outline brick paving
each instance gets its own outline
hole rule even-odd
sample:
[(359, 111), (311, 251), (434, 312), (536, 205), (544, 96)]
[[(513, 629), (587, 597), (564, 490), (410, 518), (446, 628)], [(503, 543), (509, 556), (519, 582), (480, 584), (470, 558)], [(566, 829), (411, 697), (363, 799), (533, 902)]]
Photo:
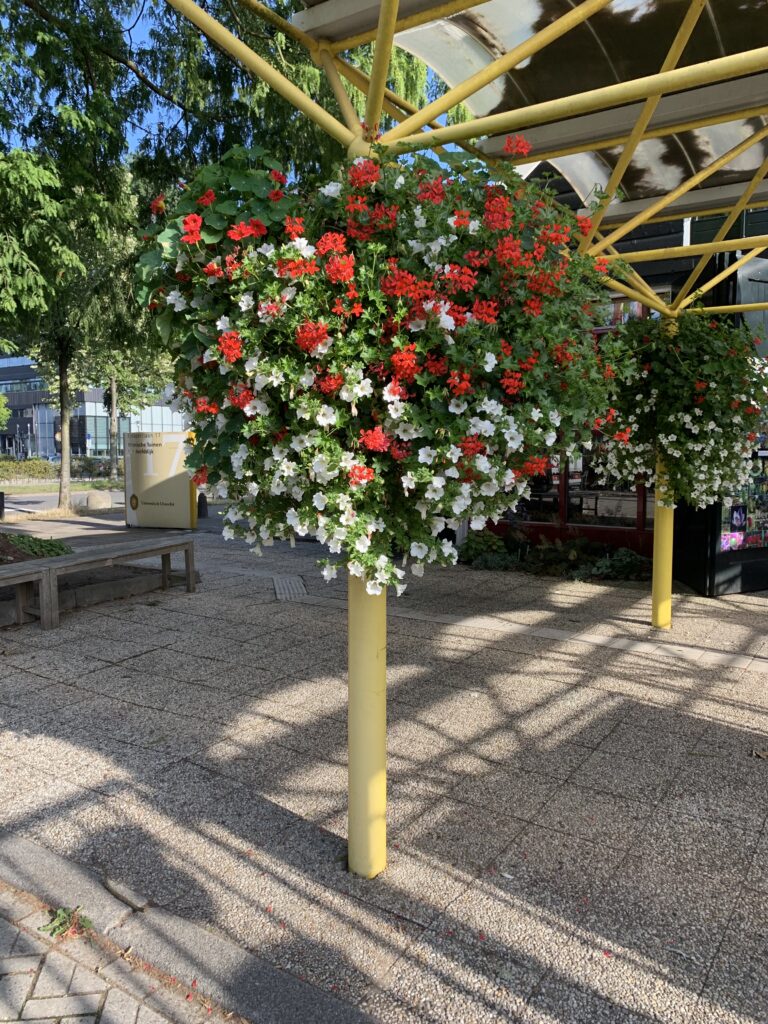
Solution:
[[(162, 909), (227, 936), (283, 972), (385, 1024), (520, 1022), (524, 1024), (764, 1024), (768, 1017), (768, 761), (751, 755), (768, 749), (768, 641), (763, 594), (712, 601), (679, 594), (671, 635), (653, 633), (648, 591), (462, 570), (433, 570), (391, 606), (389, 629), (390, 864), (385, 874), (368, 883), (345, 871), (345, 586), (322, 583), (314, 567), (315, 546), (276, 547), (258, 561), (238, 543), (225, 545), (212, 525), (198, 538), (199, 594), (157, 593), (67, 614), (55, 635), (31, 627), (0, 633), (3, 668), (0, 689), (0, 825), (134, 888)], [(224, 1005), (241, 982), (218, 993)]]
[[(123, 989), (111, 984), (100, 975), (99, 968), (109, 963), (110, 957), (98, 956), (93, 966), (86, 966), (74, 958), (88, 950), (84, 939), (67, 942), (69, 952), (59, 951), (54, 943), (44, 940), (37, 926), (44, 916), (34, 904), (3, 894), (0, 898), (0, 913), (19, 918), (17, 924), (0, 915), (0, 1021), (33, 1021), (42, 1024), (157, 1024), (171, 1024), (172, 1019), (157, 1012)], [(124, 976), (129, 980), (132, 973), (129, 969)]]

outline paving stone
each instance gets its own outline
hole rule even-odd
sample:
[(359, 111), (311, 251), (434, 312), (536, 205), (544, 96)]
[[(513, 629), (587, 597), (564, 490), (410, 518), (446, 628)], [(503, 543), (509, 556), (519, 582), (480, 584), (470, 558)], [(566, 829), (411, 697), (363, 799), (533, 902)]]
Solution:
[(102, 1011), (99, 1024), (135, 1024), (139, 1009), (141, 1004), (129, 995), (117, 988), (111, 988), (108, 993)]
[(41, 962), (41, 957), (32, 955), (30, 956), (19, 955), (21, 956), (4, 957), (0, 958), (0, 975), (19, 974), (28, 974), (36, 972)]
[(24, 975), (8, 975), (0, 979), (0, 1021), (18, 1020), (23, 1006), (29, 994), (33, 983), (32, 978)]
[(49, 952), (44, 962), (33, 991), (33, 998), (39, 999), (67, 994), (75, 971), (75, 966), (72, 961), (54, 952)]
[(20, 1020), (34, 1020), (47, 1017), (70, 1017), (90, 1013), (95, 1013), (98, 1009), (103, 998), (102, 992), (93, 994), (63, 995), (44, 998), (32, 998), (26, 1002), (21, 1013)]

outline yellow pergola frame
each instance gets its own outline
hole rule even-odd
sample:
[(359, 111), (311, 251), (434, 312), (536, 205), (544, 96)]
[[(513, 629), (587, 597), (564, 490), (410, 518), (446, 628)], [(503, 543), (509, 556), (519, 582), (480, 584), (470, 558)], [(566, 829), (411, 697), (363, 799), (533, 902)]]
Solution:
[[(768, 70), (768, 46), (682, 67), (678, 65), (707, 0), (689, 0), (662, 67), (655, 74), (451, 125), (438, 122), (451, 109), (606, 8), (613, 0), (582, 0), (562, 16), (419, 110), (388, 88), (390, 57), (396, 34), (482, 5), (485, 0), (442, 0), (413, 15), (398, 18), (399, 0), (380, 0), (378, 27), (336, 40), (316, 38), (285, 19), (260, 0), (236, 0), (256, 15), (303, 45), (327, 77), (343, 120), (330, 113), (191, 0), (166, 0), (222, 50), (263, 81), (339, 143), (351, 157), (369, 154), (383, 111), (397, 122), (378, 142), (393, 155), (455, 144), (491, 163), (496, 162), (473, 144), (480, 137), (521, 130), (632, 103), (642, 104), (635, 123), (626, 134), (594, 143), (595, 150), (623, 147), (581, 249), (605, 260), (609, 266), (620, 260), (626, 281), (605, 275), (605, 286), (663, 314), (670, 337), (675, 335), (677, 317), (685, 310), (714, 315), (767, 310), (768, 302), (720, 306), (693, 306), (695, 301), (768, 247), (768, 235), (727, 240), (727, 234), (768, 174), (767, 158), (735, 203), (714, 209), (710, 206), (685, 215), (727, 214), (713, 242), (618, 254), (615, 246), (638, 226), (680, 217), (669, 206), (768, 136), (768, 126), (758, 130), (634, 216), (605, 233), (599, 231), (637, 146), (644, 141), (727, 121), (761, 117), (766, 112), (762, 105), (717, 113), (654, 130), (651, 120), (663, 96)], [(368, 595), (360, 580), (350, 578), (349, 598), (350, 736), (349, 869), (370, 878), (386, 866), (385, 812), (386, 804), (386, 595)], [(658, 508), (655, 525), (652, 615), (654, 627), (671, 627), (673, 508)], [(701, 256), (673, 303), (665, 303), (635, 269), (636, 263)], [(699, 280), (712, 253), (740, 251), (745, 253), (725, 270), (699, 285)], [(342, 54), (373, 41), (374, 55), (370, 77), (343, 58)], [(535, 152), (536, 160), (553, 159), (583, 151), (583, 147), (572, 145)], [(365, 125), (361, 124), (347, 86), (359, 90), (365, 98)], [(666, 475), (662, 464), (658, 468), (660, 492), (664, 490)], [(752, 207), (768, 205), (764, 199)]]

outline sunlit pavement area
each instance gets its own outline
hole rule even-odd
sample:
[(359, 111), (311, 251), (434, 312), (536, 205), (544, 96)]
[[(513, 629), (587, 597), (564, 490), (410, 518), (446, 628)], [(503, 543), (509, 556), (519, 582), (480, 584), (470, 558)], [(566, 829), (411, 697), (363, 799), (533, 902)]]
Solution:
[(768, 641), (765, 596), (742, 596), (715, 601), (678, 594), (671, 635), (650, 630), (650, 595), (644, 588), (542, 580), (520, 574), (435, 569), (389, 604), (389, 868), (372, 882), (346, 872), (346, 584), (324, 584), (315, 567), (317, 545), (279, 546), (258, 560), (239, 542), (224, 543), (213, 520), (196, 542), (202, 584), (193, 596), (179, 588), (63, 614), (61, 629), (43, 633), (34, 625), (1, 632), (0, 824), (131, 887), (157, 905), (232, 937), (254, 953), (383, 1022), (677, 1022), (733, 1024), (768, 1020), (768, 760), (753, 755), (768, 749)]

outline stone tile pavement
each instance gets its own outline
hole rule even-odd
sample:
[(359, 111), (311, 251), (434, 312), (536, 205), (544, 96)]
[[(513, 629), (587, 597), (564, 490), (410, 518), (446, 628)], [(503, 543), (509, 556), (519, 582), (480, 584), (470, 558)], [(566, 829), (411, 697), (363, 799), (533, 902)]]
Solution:
[[(258, 561), (239, 544), (223, 544), (214, 520), (198, 537), (199, 593), (155, 593), (65, 615), (61, 630), (44, 635), (33, 626), (0, 634), (0, 827), (140, 891), (154, 906), (125, 922), (125, 945), (142, 919), (153, 926), (153, 941), (141, 937), (152, 963), (172, 965), (179, 921), (199, 926), (314, 994), (382, 1024), (438, 1024), (442, 1022), (764, 1024), (768, 1015), (768, 761), (751, 755), (768, 749), (768, 636), (764, 595), (709, 600), (678, 594), (671, 636), (651, 631), (647, 591), (463, 570), (435, 570), (389, 606), (390, 864), (383, 876), (366, 883), (345, 872), (345, 597), (343, 583), (325, 585), (315, 572), (315, 546), (276, 547)], [(220, 976), (216, 1000), (234, 1007), (248, 972), (236, 967)]]

